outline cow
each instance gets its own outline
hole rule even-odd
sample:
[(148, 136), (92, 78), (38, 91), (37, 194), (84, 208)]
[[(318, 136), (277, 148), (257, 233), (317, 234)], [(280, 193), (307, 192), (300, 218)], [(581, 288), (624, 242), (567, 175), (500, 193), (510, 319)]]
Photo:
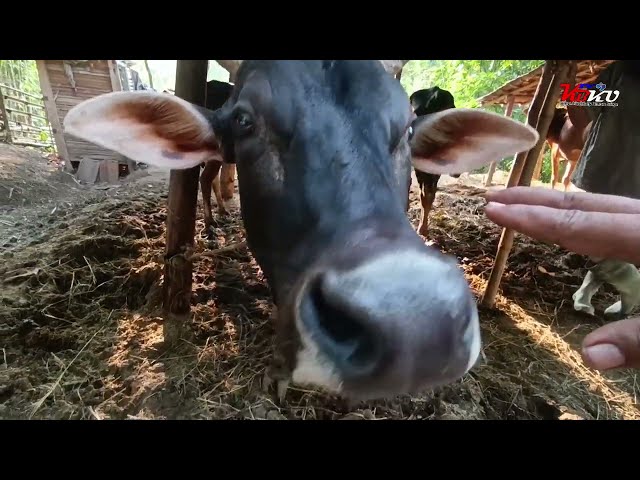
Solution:
[(350, 399), (373, 399), (418, 392), (455, 381), (475, 366), (482, 346), (476, 300), (456, 260), (423, 242), (408, 218), (411, 167), (434, 174), (468, 171), (517, 151), (529, 150), (539, 138), (534, 128), (499, 115), (474, 109), (453, 109), (416, 118), (402, 85), (376, 60), (244, 60), (237, 73), (231, 98), (215, 112), (175, 97), (148, 92), (112, 92), (85, 101), (69, 111), (64, 122), (67, 133), (165, 169), (191, 168), (220, 154), (226, 162), (236, 163), (242, 220), (249, 249), (265, 277), (275, 306), (276, 349), (265, 373), (270, 382), (277, 381), (279, 394), (291, 383), (310, 386)]
[[(415, 92), (410, 96), (410, 102), (415, 114), (419, 117), (455, 107), (454, 97), (449, 91), (441, 89), (437, 86), (426, 89), (422, 89)], [(422, 171), (414, 167), (414, 171), (420, 190), (421, 212), (421, 216), (418, 228), (418, 233), (424, 237), (428, 236), (428, 217), (436, 195), (440, 175), (433, 174)], [(461, 174), (452, 174), (451, 177), (458, 178)]]
[(561, 154), (567, 161), (567, 166), (562, 182), (565, 191), (567, 191), (571, 178), (579, 160), (591, 126), (591, 120), (584, 108), (570, 106), (566, 107), (557, 107), (549, 127), (546, 140), (551, 149), (552, 174), (551, 185), (553, 190), (560, 179), (559, 158)]
[[(213, 218), (211, 206), (211, 194), (212, 188), (216, 198), (219, 215), (227, 215), (228, 213), (225, 207), (225, 202), (230, 200), (233, 196), (234, 191), (235, 169), (233, 164), (229, 163), (223, 164), (223, 159), (220, 152), (216, 152), (215, 156), (202, 164), (203, 169), (200, 176), (200, 183), (203, 201), (204, 219), (205, 226), (208, 230), (213, 224)], [(231, 95), (234, 86), (231, 83), (212, 80), (207, 82), (205, 107), (209, 110), (213, 111), (221, 108)]]
[[(221, 155), (217, 153), (213, 158), (201, 164), (202, 171), (200, 175), (200, 182), (203, 205), (205, 227), (208, 231), (214, 222), (211, 205), (211, 192), (213, 189), (218, 208), (218, 214), (223, 216), (229, 214), (224, 203), (233, 198), (234, 191), (235, 169), (233, 164), (223, 162)], [(233, 89), (233, 84), (226, 82), (212, 80), (207, 82), (205, 107), (210, 110), (215, 110), (221, 107), (229, 98)], [(174, 94), (174, 92), (166, 90), (162, 93)]]

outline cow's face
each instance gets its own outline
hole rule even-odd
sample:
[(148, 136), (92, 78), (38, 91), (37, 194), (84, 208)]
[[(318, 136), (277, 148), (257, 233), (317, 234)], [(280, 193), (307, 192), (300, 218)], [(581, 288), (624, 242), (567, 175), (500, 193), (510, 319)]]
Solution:
[(294, 382), (312, 384), (344, 395), (365, 398), (415, 391), (458, 379), (476, 362), (480, 349), (480, 332), (475, 301), (460, 269), (453, 260), (424, 245), (406, 216), (411, 165), (433, 173), (457, 173), (531, 147), (538, 140), (534, 130), (509, 119), (480, 111), (456, 110), (429, 115), (414, 123), (411, 143), (408, 138), (413, 116), (405, 91), (376, 61), (245, 61), (239, 70), (232, 96), (217, 112), (206, 112), (175, 97), (142, 92), (109, 94), (88, 101), (69, 112), (65, 122), (68, 131), (142, 162), (174, 169), (193, 167), (223, 149), (226, 159), (237, 163), (242, 214), (249, 246), (270, 283), (278, 309), (278, 335), (285, 358), (284, 365)]

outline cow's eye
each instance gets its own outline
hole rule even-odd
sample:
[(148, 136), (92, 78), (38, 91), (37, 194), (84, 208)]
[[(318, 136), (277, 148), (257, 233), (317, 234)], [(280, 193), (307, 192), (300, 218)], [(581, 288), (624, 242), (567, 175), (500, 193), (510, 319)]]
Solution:
[(237, 116), (236, 120), (239, 125), (240, 126), (244, 128), (245, 128), (251, 125), (251, 119), (249, 115), (246, 113), (242, 112)]
[(244, 111), (238, 111), (234, 116), (235, 129), (234, 127), (235, 133), (242, 135), (250, 133), (253, 129), (254, 123), (252, 116), (248, 112)]

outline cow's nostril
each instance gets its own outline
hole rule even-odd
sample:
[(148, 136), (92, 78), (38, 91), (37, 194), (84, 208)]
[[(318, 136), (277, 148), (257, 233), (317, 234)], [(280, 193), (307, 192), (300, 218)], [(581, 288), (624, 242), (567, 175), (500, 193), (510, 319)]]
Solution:
[(380, 339), (376, 337), (367, 321), (366, 313), (349, 304), (343, 292), (332, 292), (330, 282), (325, 282), (323, 277), (319, 277), (312, 282), (307, 295), (308, 308), (313, 312), (309, 318), (315, 319), (312, 326), (318, 335), (324, 351), (331, 356), (333, 361), (337, 362), (342, 372), (355, 376), (370, 374), (377, 366), (381, 358)]

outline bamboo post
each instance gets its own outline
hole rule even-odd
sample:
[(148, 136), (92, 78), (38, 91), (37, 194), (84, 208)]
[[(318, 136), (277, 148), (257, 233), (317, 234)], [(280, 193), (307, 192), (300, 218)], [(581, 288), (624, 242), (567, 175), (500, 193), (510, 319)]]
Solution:
[[(544, 161), (544, 154), (546, 147), (547, 143), (545, 143), (542, 148), (534, 171), (532, 179), (536, 181), (540, 179), (542, 166)], [(571, 83), (576, 83), (577, 67), (577, 62), (573, 61), (570, 64), (566, 79)]]
[(5, 105), (2, 91), (0, 88), (0, 113), (3, 119), (5, 132), (5, 139), (7, 143), (11, 144), (12, 140), (9, 122), (8, 114)]
[[(542, 76), (530, 108), (527, 123), (536, 127), (540, 137), (538, 141), (531, 150), (523, 153), (521, 161), (515, 160), (509, 180), (508, 188), (515, 185), (529, 186), (534, 169), (538, 158), (546, 140), (546, 136), (560, 92), (559, 84), (566, 80), (570, 62), (566, 61), (551, 61), (547, 60), (544, 67)], [(514, 231), (505, 228), (502, 232), (493, 268), (481, 302), (483, 306), (491, 308), (495, 305), (495, 299), (511, 248), (513, 244)], [(543, 88), (546, 82), (548, 88)]]
[(540, 178), (542, 166), (544, 159), (544, 155), (545, 149), (544, 146), (540, 153), (533, 175), (532, 180), (538, 181)]
[[(505, 109), (505, 116), (510, 118), (512, 115), (515, 102), (515, 96), (508, 96), (507, 103)], [(495, 161), (490, 164), (485, 183), (485, 186), (489, 187), (492, 183), (492, 179), (498, 162)]]
[(518, 186), (530, 186), (533, 174), (537, 161), (541, 154), (544, 148), (549, 127), (553, 118), (557, 103), (560, 97), (560, 84), (567, 81), (570, 69), (573, 62), (565, 60), (556, 61), (556, 67), (553, 80), (546, 94), (536, 127), (539, 134), (539, 138), (537, 143), (528, 153), (521, 175)]
[[(542, 74), (535, 93), (527, 113), (527, 124), (535, 128), (537, 124), (540, 111), (550, 84), (553, 80), (555, 61), (548, 60), (544, 63)], [(508, 188), (515, 186), (518, 184), (528, 153), (526, 150), (517, 154), (512, 166), (507, 185)]]
[[(194, 243), (198, 188), (200, 165), (186, 170), (172, 170), (170, 174), (167, 219), (166, 248), (164, 280), (164, 300), (163, 304), (166, 315), (164, 325), (164, 338), (166, 344), (172, 344), (184, 336), (185, 322), (190, 310), (192, 283), (192, 263), (190, 259), (190, 251)], [(204, 106), (206, 97), (206, 82), (208, 66), (208, 60), (177, 60), (175, 94), (193, 104)]]

